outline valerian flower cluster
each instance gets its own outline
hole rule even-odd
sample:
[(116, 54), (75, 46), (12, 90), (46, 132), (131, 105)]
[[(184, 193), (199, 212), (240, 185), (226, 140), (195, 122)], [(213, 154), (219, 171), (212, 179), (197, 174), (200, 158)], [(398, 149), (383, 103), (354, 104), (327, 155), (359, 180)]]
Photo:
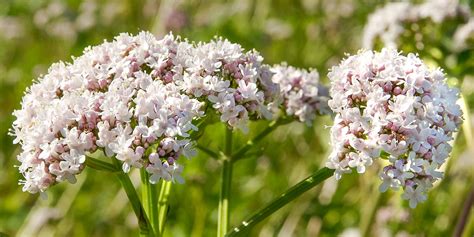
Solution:
[(76, 176), (85, 168), (86, 156), (99, 150), (107, 156), (120, 161), (124, 172), (129, 172), (132, 167), (145, 169), (150, 175), (150, 183), (156, 183), (161, 179), (183, 183), (181, 156), (191, 157), (195, 155), (193, 133), (199, 130), (199, 121), (216, 117), (231, 128), (247, 132), (249, 121), (261, 119), (271, 120), (284, 116), (310, 125), (317, 115), (329, 113), (328, 103), (336, 115), (331, 130), (331, 142), (333, 150), (327, 162), (329, 168), (334, 169), (337, 180), (353, 169), (362, 174), (379, 157), (388, 161), (380, 175), (383, 182), (379, 190), (404, 188), (403, 198), (408, 199), (411, 207), (425, 200), (427, 190), (443, 176), (440, 169), (451, 151), (450, 143), (462, 120), (462, 113), (457, 103), (458, 91), (447, 86), (443, 72), (439, 69), (431, 70), (415, 55), (404, 56), (393, 50), (384, 49), (380, 52), (363, 51), (342, 61), (340, 65), (333, 67), (328, 76), (331, 81), (330, 100), (324, 87), (319, 84), (319, 74), (314, 70), (302, 70), (283, 64), (272, 66), (264, 64), (262, 56), (255, 50), (245, 51), (240, 45), (218, 38), (206, 43), (189, 42), (171, 34), (159, 39), (145, 31), (137, 35), (121, 34), (112, 41), (85, 50), (83, 55), (74, 59), (72, 63), (56, 63), (28, 89), (22, 101), (22, 108), (13, 112), (16, 117), (11, 133), (23, 148), (17, 159), (21, 162), (18, 170), (24, 175), (23, 190), (33, 193), (43, 192), (50, 186), (63, 181), (76, 182)]
[(380, 191), (384, 192), (389, 188), (395, 189), (404, 188), (403, 198), (409, 200), (410, 207), (414, 208), (420, 202), (425, 201), (427, 190), (432, 187), (433, 183), (442, 178), (443, 174), (440, 169), (451, 151), (449, 141), (453, 140), (453, 134), (459, 127), (462, 121), (462, 111), (456, 103), (458, 96), (458, 90), (448, 87), (444, 74), (440, 69), (430, 70), (415, 54), (401, 55), (395, 50), (384, 49), (380, 52), (363, 51), (342, 61), (340, 65), (333, 67), (328, 76), (331, 81), (331, 99), (328, 104), (336, 114), (334, 124), (331, 130), (331, 142), (333, 149), (327, 163), (328, 167), (334, 169), (337, 179), (354, 169), (359, 173), (363, 173), (380, 157), (387, 159), (388, 163), (380, 174), (382, 181)]
[(329, 112), (327, 105), (327, 90), (319, 84), (319, 73), (315, 70), (305, 71), (283, 64), (274, 66), (271, 70), (274, 72), (273, 81), (279, 85), (281, 94), (286, 112), (286, 114), (296, 116), (302, 122), (309, 124), (315, 119), (316, 115)]
[(222, 122), (233, 128), (246, 132), (249, 120), (264, 119), (275, 119), (279, 116), (291, 117), (302, 122), (310, 123), (314, 118), (314, 114), (327, 112), (323, 103), (328, 99), (319, 95), (318, 74), (284, 66), (271, 67), (262, 63), (263, 59), (257, 51), (245, 51), (241, 46), (220, 38), (207, 43), (192, 43), (169, 34), (162, 39), (156, 39), (151, 33), (143, 32), (135, 36), (124, 34), (117, 36), (114, 41), (87, 48), (82, 55), (70, 63), (59, 62), (53, 65), (46, 74), (28, 89), (22, 100), (22, 108), (14, 112), (15, 118), (11, 134), (16, 137), (14, 142), (22, 145), (22, 152), (17, 156), (20, 163), (19, 170), (25, 178), (21, 182), (24, 190), (32, 193), (43, 192), (52, 185), (66, 180), (74, 184), (77, 175), (85, 168), (86, 155), (100, 149), (109, 157), (113, 156), (122, 162), (123, 172), (129, 172), (131, 167), (144, 168), (150, 175), (150, 183), (156, 183), (161, 179), (183, 182), (181, 175), (183, 168), (179, 161), (181, 155), (189, 157), (194, 155), (194, 141), (191, 134), (199, 129), (196, 121), (202, 119), (210, 113), (217, 114)]

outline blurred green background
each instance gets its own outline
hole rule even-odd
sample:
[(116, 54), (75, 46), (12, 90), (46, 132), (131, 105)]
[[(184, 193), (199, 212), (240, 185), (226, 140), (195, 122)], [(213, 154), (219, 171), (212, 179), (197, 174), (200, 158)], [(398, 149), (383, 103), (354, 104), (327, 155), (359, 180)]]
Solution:
[[(294, 66), (318, 69), (323, 83), (328, 84), (326, 74), (331, 66), (336, 64), (344, 57), (344, 53), (356, 53), (361, 46), (361, 37), (368, 15), (386, 2), (375, 0), (239, 0), (231, 1), (85, 0), (48, 1), (44, 0), (1, 0), (0, 6), (0, 232), (12, 236), (137, 236), (137, 223), (124, 193), (113, 175), (89, 169), (85, 170), (74, 185), (62, 183), (48, 190), (48, 200), (23, 192), (17, 184), (21, 177), (16, 168), (19, 149), (7, 134), (13, 120), (12, 111), (19, 108), (23, 91), (55, 61), (70, 61), (71, 56), (79, 56), (86, 46), (99, 44), (122, 32), (136, 33), (142, 30), (151, 31), (159, 37), (170, 31), (194, 41), (208, 41), (216, 34), (241, 44), (247, 49), (257, 48), (269, 64), (285, 61)], [(452, 236), (465, 200), (473, 186), (474, 176), (474, 146), (470, 126), (464, 126), (456, 139), (453, 154), (446, 168), (446, 178), (430, 192), (428, 200), (412, 211), (395, 191), (378, 194), (377, 166), (364, 175), (350, 174), (338, 182), (332, 179), (308, 192), (264, 221), (251, 232), (251, 236), (357, 236), (360, 228), (369, 228), (370, 236)], [(312, 128), (296, 122), (282, 127), (265, 140), (249, 159), (245, 159), (234, 166), (230, 224), (234, 225), (312, 172), (323, 166), (328, 152), (330, 116), (317, 118)], [(184, 162), (186, 184), (173, 186), (166, 236), (214, 236), (216, 230), (220, 164), (200, 153), (197, 157)], [(460, 21), (452, 21), (439, 26), (426, 22), (430, 36), (420, 55), (433, 65), (446, 66), (450, 83), (461, 88), (470, 110), (474, 110), (473, 44), (462, 52), (452, 52), (446, 45)], [(201, 143), (217, 149), (222, 146), (224, 126), (217, 124), (207, 128)], [(402, 48), (407, 52), (417, 49), (411, 34), (405, 34)], [(464, 236), (474, 236), (474, 219), (472, 212)], [(251, 136), (266, 126), (265, 121), (251, 124)], [(240, 133), (234, 143), (237, 147), (246, 140)], [(139, 184), (138, 172), (132, 172), (132, 179)], [(465, 115), (465, 125), (471, 125), (470, 115)], [(474, 3), (465, 1), (472, 8)]]

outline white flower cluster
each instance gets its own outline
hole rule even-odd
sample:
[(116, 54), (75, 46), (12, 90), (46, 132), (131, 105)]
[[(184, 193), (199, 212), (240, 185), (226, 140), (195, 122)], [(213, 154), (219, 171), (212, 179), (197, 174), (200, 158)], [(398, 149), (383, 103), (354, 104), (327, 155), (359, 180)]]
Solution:
[(426, 199), (426, 192), (436, 180), (441, 179), (443, 174), (439, 169), (448, 157), (451, 147), (448, 142), (453, 139), (453, 134), (459, 127), (462, 121), (462, 111), (456, 103), (458, 96), (458, 91), (447, 86), (443, 72), (439, 70), (429, 70), (417, 56), (412, 54), (405, 56), (401, 55), (395, 50), (384, 49), (380, 52), (363, 51), (342, 61), (340, 65), (333, 67), (328, 76), (331, 82), (329, 107), (337, 114), (331, 132), (331, 142), (333, 150), (327, 162), (327, 167), (334, 169), (338, 180), (343, 173), (350, 173), (353, 167), (358, 173), (362, 173), (379, 157), (389, 160), (389, 164), (383, 168), (380, 176), (383, 182), (379, 189), (383, 192), (389, 188), (396, 189), (402, 187), (404, 191), (403, 198), (408, 200), (412, 208)]
[(287, 116), (294, 116), (302, 122), (306, 122), (310, 126), (316, 115), (329, 113), (329, 109), (327, 105), (327, 100), (330, 98), (327, 96), (327, 89), (323, 87), (319, 84), (319, 73), (315, 70), (309, 70), (309, 71), (292, 67), (285, 64), (275, 65), (272, 69), (273, 75), (272, 80), (280, 86), (280, 93), (282, 97), (283, 103), (285, 110)]
[(363, 47), (369, 49), (373, 48), (376, 39), (379, 37), (385, 47), (396, 48), (397, 46), (397, 40), (399, 37), (406, 29), (405, 24), (410, 23), (415, 23), (424, 19), (428, 19), (438, 24), (446, 19), (450, 19), (459, 16), (468, 17), (469, 13), (468, 7), (460, 4), (458, 0), (427, 0), (426, 2), (417, 5), (409, 2), (392, 2), (377, 10), (368, 17), (368, 21), (364, 29), (363, 37), (362, 41)]
[(195, 98), (199, 98), (209, 103), (220, 115), (221, 121), (227, 123), (232, 127), (247, 132), (248, 120), (263, 118), (272, 119), (271, 106), (279, 106), (274, 104), (279, 92), (278, 85), (272, 82), (270, 68), (262, 63), (263, 58), (255, 51), (244, 52), (240, 45), (230, 43), (229, 41), (218, 38), (208, 43), (200, 43), (195, 46), (186, 42), (181, 42), (178, 46), (175, 60), (172, 71), (178, 72), (173, 79), (180, 88), (187, 94)]
[[(105, 42), (98, 46), (87, 48), (82, 56), (75, 58), (73, 63), (56, 63), (50, 68), (48, 73), (31, 86), (23, 98), (21, 109), (14, 112), (15, 119), (11, 134), (16, 137), (14, 143), (20, 143), (23, 150), (18, 159), (21, 163), (19, 169), (25, 178), (21, 183), (24, 191), (33, 193), (42, 192), (53, 184), (66, 180), (72, 183), (85, 166), (86, 154), (102, 149), (107, 156), (114, 156), (123, 163), (122, 170), (127, 173), (131, 167), (144, 168), (151, 174), (150, 183), (156, 183), (159, 179), (183, 181), (180, 175), (183, 168), (177, 161), (180, 155), (194, 156), (193, 142), (190, 133), (199, 129), (192, 122), (203, 117), (207, 108), (213, 108), (220, 116), (220, 120), (235, 128), (245, 131), (249, 120), (262, 118), (271, 119), (276, 108), (281, 108), (280, 86), (272, 81), (272, 73), (269, 66), (262, 64), (263, 58), (255, 51), (244, 52), (241, 46), (219, 38), (207, 43), (190, 43), (170, 34), (159, 40), (149, 33), (143, 32), (135, 36), (121, 34), (112, 42)], [(306, 122), (313, 118), (309, 113), (316, 112), (317, 90), (309, 89), (297, 104), (302, 107), (309, 106), (302, 112), (286, 108)], [(312, 88), (317, 85), (317, 77), (306, 78), (304, 73), (300, 76), (304, 81), (294, 86)], [(298, 91), (285, 84), (288, 91)], [(285, 80), (280, 74), (279, 80)]]

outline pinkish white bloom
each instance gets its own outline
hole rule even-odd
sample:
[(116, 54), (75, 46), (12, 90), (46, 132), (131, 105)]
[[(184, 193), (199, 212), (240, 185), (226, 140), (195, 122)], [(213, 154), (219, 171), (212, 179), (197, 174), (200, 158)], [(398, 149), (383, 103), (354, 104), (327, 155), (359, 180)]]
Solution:
[(402, 55), (395, 50), (384, 49), (380, 52), (363, 51), (342, 61), (340, 65), (333, 67), (328, 75), (331, 82), (331, 99), (328, 104), (336, 114), (334, 124), (331, 129), (331, 142), (333, 150), (327, 162), (327, 167), (334, 169), (338, 179), (345, 173), (350, 173), (352, 169), (356, 169), (358, 173), (362, 173), (378, 158), (382, 157), (390, 162), (383, 170), (380, 175), (383, 182), (379, 189), (383, 192), (389, 188), (396, 189), (402, 187), (405, 191), (403, 198), (408, 199), (412, 208), (426, 199), (426, 193), (435, 181), (442, 178), (440, 167), (445, 161), (451, 150), (449, 143), (462, 122), (462, 111), (456, 103), (459, 95), (457, 89), (449, 88), (441, 69), (431, 70), (414, 54)]
[(282, 64), (273, 66), (272, 69), (273, 74), (272, 81), (280, 86), (280, 94), (285, 114), (289, 116), (293, 116), (297, 118), (302, 122), (309, 124), (313, 121), (318, 114), (326, 114), (330, 111), (327, 105), (328, 96), (327, 89), (320, 85), (319, 80), (319, 73), (315, 70), (303, 70)]
[(174, 61), (179, 64), (174, 71), (182, 72), (182, 74), (173, 77), (177, 85), (181, 87), (186, 93), (192, 95), (193, 97), (205, 100), (213, 107), (220, 116), (221, 121), (226, 123), (232, 127), (237, 128), (243, 131), (247, 131), (247, 125), (249, 120), (262, 118), (271, 119), (272, 116), (270, 112), (271, 106), (278, 95), (278, 85), (271, 81), (271, 74), (269, 66), (262, 64), (263, 58), (255, 50), (246, 52), (238, 45), (217, 37), (216, 39), (208, 43), (198, 43), (195, 47), (184, 45), (177, 46), (176, 56), (180, 58)]
[[(173, 65), (179, 43), (193, 46), (169, 35), (159, 40), (149, 33), (143, 32), (136, 36), (121, 34), (112, 42), (106, 42), (101, 45), (87, 48), (82, 56), (75, 58), (72, 64), (58, 63), (53, 65), (47, 74), (30, 87), (23, 99), (22, 109), (13, 112), (17, 119), (14, 123), (12, 133), (16, 137), (15, 142), (22, 144), (23, 152), (17, 157), (21, 164), (19, 168), (25, 179), (21, 183), (24, 191), (34, 192), (42, 192), (55, 183), (67, 180), (72, 183), (76, 180), (75, 176), (84, 169), (85, 155), (101, 147), (107, 156), (114, 156), (123, 163), (123, 169), (126, 173), (133, 167), (157, 166), (160, 162), (173, 164), (174, 169), (166, 172), (171, 175), (160, 175), (165, 180), (180, 180), (182, 168), (176, 162), (182, 153), (193, 154), (192, 141), (181, 138), (189, 137), (189, 132), (198, 128), (192, 124), (194, 119), (204, 116), (201, 108), (204, 103), (183, 93), (181, 88), (173, 80), (173, 76), (183, 65)], [(153, 149), (160, 154), (160, 161), (152, 162), (145, 157), (147, 149)], [(174, 142), (173, 149), (166, 149), (169, 140)], [(146, 169), (153, 175), (152, 169)]]
[[(155, 184), (160, 179), (182, 182), (181, 173), (184, 167), (178, 162), (181, 155), (194, 156), (192, 133), (198, 130), (195, 121), (205, 116), (204, 112), (217, 113), (221, 121), (231, 127), (246, 131), (249, 120), (273, 119), (275, 109), (281, 106), (279, 82), (285, 84), (286, 112), (305, 122), (311, 121), (322, 106), (318, 90), (317, 73), (297, 71), (290, 68), (286, 78), (280, 76), (277, 81), (272, 81), (272, 71), (270, 67), (262, 63), (263, 59), (256, 50), (246, 51), (239, 45), (217, 37), (209, 43), (191, 43), (169, 34), (160, 40), (148, 32), (142, 32), (137, 35), (121, 34), (112, 41), (86, 48), (83, 55), (73, 59), (72, 63), (57, 63), (52, 65), (48, 72), (29, 88), (22, 100), (22, 108), (13, 112), (16, 118), (11, 133), (15, 138), (14, 142), (21, 144), (23, 151), (17, 158), (21, 163), (19, 169), (26, 180), (22, 181), (23, 190), (33, 193), (42, 192), (55, 183), (63, 181), (75, 182), (75, 178), (85, 167), (85, 156), (99, 149), (109, 157), (113, 156), (123, 163), (122, 170), (127, 173), (132, 167), (145, 169), (151, 176), (151, 181)], [(300, 84), (288, 85), (295, 80), (301, 80)]]

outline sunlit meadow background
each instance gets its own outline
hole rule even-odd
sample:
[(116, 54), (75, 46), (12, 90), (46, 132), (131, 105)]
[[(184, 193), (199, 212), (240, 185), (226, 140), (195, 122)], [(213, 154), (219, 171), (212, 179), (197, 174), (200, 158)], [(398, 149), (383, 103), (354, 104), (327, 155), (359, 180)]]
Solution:
[[(147, 29), (160, 37), (170, 31), (192, 40), (209, 40), (216, 34), (241, 44), (247, 49), (258, 49), (269, 64), (285, 61), (294, 66), (317, 68), (325, 85), (328, 68), (338, 63), (346, 53), (356, 53), (361, 46), (363, 28), (369, 14), (385, 3), (377, 0), (284, 0), (188, 1), (130, 0), (126, 1), (106, 0), (67, 0), (63, 1), (29, 0), (1, 0), (0, 8), (0, 236), (137, 236), (137, 223), (127, 199), (113, 175), (89, 169), (81, 174), (76, 184), (62, 183), (48, 190), (48, 199), (22, 192), (17, 182), (21, 178), (15, 167), (19, 148), (7, 134), (13, 120), (12, 111), (19, 108), (23, 91), (54, 62), (61, 60), (70, 61), (72, 56), (79, 56), (85, 46), (100, 44), (105, 39), (110, 40), (121, 32), (136, 33)], [(365, 175), (349, 174), (337, 183), (333, 178), (308, 192), (264, 221), (251, 232), (251, 236), (331, 236), (356, 234), (360, 228), (370, 228), (370, 236), (451, 236), (467, 195), (473, 187), (474, 175), (474, 144), (465, 141), (473, 131), (467, 131), (465, 126), (458, 135), (446, 172), (446, 178), (429, 193), (428, 201), (411, 210), (401, 199), (399, 193), (392, 191), (380, 195), (377, 189), (380, 183), (375, 165)], [(239, 162), (234, 166), (230, 224), (234, 225), (312, 172), (323, 166), (329, 151), (329, 137), (330, 115), (317, 118), (312, 128), (296, 122), (281, 127), (265, 140), (252, 156)], [(216, 229), (220, 163), (201, 154), (184, 163), (186, 184), (173, 186), (166, 236), (214, 236)], [(467, 101), (470, 110), (474, 111), (474, 74), (472, 69), (456, 75), (448, 75), (450, 84), (460, 87)], [(207, 128), (201, 144), (215, 148), (222, 147), (223, 125), (217, 124)], [(474, 67), (474, 49), (472, 45), (462, 57), (462, 68)], [(450, 38), (451, 30), (437, 29), (442, 33), (430, 47), (436, 49), (438, 43)], [(464, 236), (474, 236), (474, 218), (472, 212)], [(251, 125), (251, 135), (266, 127), (265, 121)], [(405, 49), (416, 50), (416, 45), (408, 37)], [(236, 147), (246, 140), (240, 133), (235, 142)], [(137, 185), (139, 176), (136, 171), (130, 174)], [(468, 115), (465, 124), (473, 123)]]

